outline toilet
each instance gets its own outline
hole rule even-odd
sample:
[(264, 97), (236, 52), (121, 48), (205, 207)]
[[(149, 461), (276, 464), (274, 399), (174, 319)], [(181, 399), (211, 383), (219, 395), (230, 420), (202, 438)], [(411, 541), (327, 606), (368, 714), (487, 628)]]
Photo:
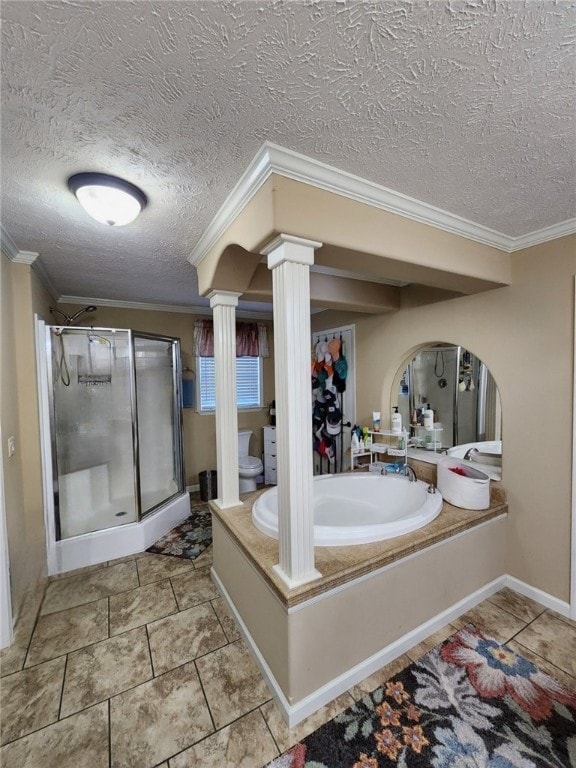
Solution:
[(243, 493), (256, 490), (256, 478), (263, 473), (263, 466), (262, 462), (259, 458), (249, 455), (249, 443), (252, 433), (251, 429), (238, 432), (238, 452), (239, 474), (239, 492)]

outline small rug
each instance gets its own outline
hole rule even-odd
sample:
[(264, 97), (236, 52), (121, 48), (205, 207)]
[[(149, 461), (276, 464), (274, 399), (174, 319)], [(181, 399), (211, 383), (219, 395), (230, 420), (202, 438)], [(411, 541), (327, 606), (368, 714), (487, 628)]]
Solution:
[(446, 641), (270, 763), (267, 768), (436, 768), (566, 768), (576, 765), (576, 691), (568, 689), (511, 649), (468, 625)]
[(196, 507), (185, 521), (160, 539), (145, 551), (154, 553), (192, 559), (197, 558), (212, 542), (211, 514), (209, 507), (205, 505)]

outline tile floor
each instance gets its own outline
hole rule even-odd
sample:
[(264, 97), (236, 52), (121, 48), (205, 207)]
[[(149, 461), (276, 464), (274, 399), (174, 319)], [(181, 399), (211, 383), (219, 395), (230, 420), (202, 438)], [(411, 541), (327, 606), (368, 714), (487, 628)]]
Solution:
[(576, 688), (576, 624), (506, 588), (355, 687), (292, 730), (288, 729), (209, 576), (211, 557), (209, 549), (194, 562), (169, 556), (144, 554), (90, 568), (50, 581), (35, 626), (24, 624), (13, 646), (2, 653), (0, 764), (17, 768), (154, 768), (258, 768), (374, 688), (470, 620), (512, 646), (557, 678)]

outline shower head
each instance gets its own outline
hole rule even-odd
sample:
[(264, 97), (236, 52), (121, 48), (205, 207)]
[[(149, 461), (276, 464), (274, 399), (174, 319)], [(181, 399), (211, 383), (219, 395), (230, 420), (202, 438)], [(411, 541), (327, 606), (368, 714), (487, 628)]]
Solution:
[(53, 307), (48, 307), (53, 316), (56, 314), (61, 316), (64, 320), (64, 325), (69, 326), (73, 324), (82, 314), (87, 313), (91, 313), (97, 311), (97, 307), (93, 305), (87, 305), (87, 306), (77, 311), (74, 315), (70, 315), (58, 309)]

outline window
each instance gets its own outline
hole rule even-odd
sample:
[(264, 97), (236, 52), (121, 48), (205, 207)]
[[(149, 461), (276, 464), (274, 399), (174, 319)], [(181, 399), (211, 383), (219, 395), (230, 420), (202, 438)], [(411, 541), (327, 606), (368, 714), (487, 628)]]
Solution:
[[(238, 357), (236, 361), (236, 383), (237, 405), (238, 409), (262, 408), (262, 357)], [(198, 383), (198, 400), (200, 412), (211, 412), (215, 410), (215, 369), (213, 357), (197, 357)]]

